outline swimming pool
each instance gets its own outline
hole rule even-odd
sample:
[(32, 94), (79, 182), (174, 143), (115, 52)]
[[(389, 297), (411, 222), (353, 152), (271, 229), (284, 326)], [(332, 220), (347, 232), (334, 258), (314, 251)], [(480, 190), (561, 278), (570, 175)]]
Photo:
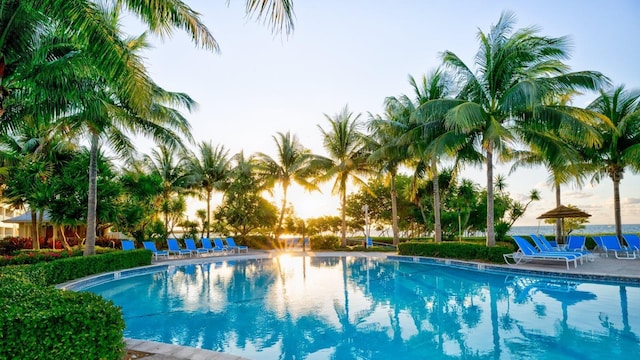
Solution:
[(210, 349), (253, 359), (441, 359), (460, 358), (489, 359), (600, 359), (607, 356), (632, 356), (640, 351), (640, 288), (634, 285), (581, 282), (513, 275), (367, 257), (332, 257), (282, 256), (271, 259), (230, 261), (166, 267), (164, 271), (123, 278), (85, 289), (112, 300), (123, 309), (126, 324), (125, 337)]

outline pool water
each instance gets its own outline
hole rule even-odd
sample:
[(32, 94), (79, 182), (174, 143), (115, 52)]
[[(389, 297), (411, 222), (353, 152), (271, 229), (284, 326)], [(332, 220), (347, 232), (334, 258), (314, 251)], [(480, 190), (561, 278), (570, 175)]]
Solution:
[(122, 308), (126, 324), (125, 337), (203, 348), (254, 359), (595, 359), (636, 356), (640, 351), (640, 288), (630, 285), (580, 282), (511, 275), (365, 257), (282, 257), (270, 259), (221, 262), (169, 267), (166, 271), (120, 279), (86, 289), (113, 301)]

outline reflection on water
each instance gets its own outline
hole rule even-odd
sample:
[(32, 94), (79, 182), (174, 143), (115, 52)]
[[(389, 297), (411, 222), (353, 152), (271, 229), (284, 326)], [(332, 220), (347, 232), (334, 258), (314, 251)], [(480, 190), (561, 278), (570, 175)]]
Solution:
[(210, 349), (255, 359), (428, 359), (470, 358), (478, 359), (599, 359), (608, 355), (638, 354), (639, 348), (640, 313), (636, 305), (630, 313), (628, 304), (640, 304), (640, 288), (631, 286), (611, 285), (510, 276), (421, 264), (405, 263), (368, 258), (338, 257), (281, 257), (276, 259), (229, 262), (170, 267), (168, 271), (116, 281), (89, 289), (122, 306), (127, 327), (124, 336)]

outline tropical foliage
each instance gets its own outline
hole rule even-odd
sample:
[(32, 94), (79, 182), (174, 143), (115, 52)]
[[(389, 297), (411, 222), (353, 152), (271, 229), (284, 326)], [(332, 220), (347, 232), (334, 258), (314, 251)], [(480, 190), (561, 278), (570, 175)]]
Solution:
[[(511, 162), (514, 170), (523, 166), (546, 166), (560, 204), (560, 185), (573, 182), (580, 187), (589, 175), (595, 183), (608, 176), (613, 181), (616, 229), (620, 236), (620, 182), (625, 171), (637, 172), (640, 158), (640, 93), (620, 86), (609, 90), (607, 77), (593, 71), (572, 72), (566, 62), (571, 44), (566, 37), (544, 37), (536, 27), (515, 29), (515, 15), (505, 11), (488, 32), (478, 31), (479, 47), (471, 67), (452, 51), (442, 52), (443, 65), (420, 78), (408, 77), (413, 94), (386, 97), (381, 114), (369, 114), (366, 123), (346, 106), (318, 127), (326, 155), (312, 154), (291, 131), (275, 133), (275, 153), (232, 154), (226, 146), (202, 140), (193, 152), (190, 125), (180, 110), (192, 111), (196, 104), (187, 94), (165, 91), (152, 80), (139, 53), (147, 47), (150, 34), (168, 35), (177, 28), (188, 32), (195, 44), (214, 51), (219, 47), (196, 12), (180, 1), (126, 1), (97, 3), (86, 0), (6, 1), (0, 16), (6, 35), (0, 39), (0, 177), (4, 202), (32, 212), (33, 248), (38, 247), (41, 227), (38, 222), (48, 210), (56, 226), (87, 227), (85, 254), (92, 254), (96, 236), (109, 227), (140, 240), (163, 240), (179, 225), (194, 236), (259, 234), (277, 238), (284, 234), (340, 234), (341, 245), (346, 247), (348, 234), (364, 235), (364, 205), (369, 211), (373, 225), (379, 231), (391, 230), (396, 245), (400, 236), (430, 236), (436, 241), (452, 240), (466, 232), (486, 232), (486, 245), (493, 246), (540, 196), (534, 188), (526, 200), (517, 201), (505, 190), (506, 178), (493, 175), (496, 161)], [(340, 216), (299, 219), (288, 196), (293, 185), (312, 191), (331, 181), (332, 193), (340, 197)], [(283, 0), (247, 0), (247, 14), (264, 20), (276, 31), (292, 31), (292, 2)], [(148, 28), (149, 32), (134, 36), (124, 35), (117, 22), (125, 11), (136, 15)], [(463, 168), (483, 162), (487, 173), (484, 187), (458, 175)], [(600, 96), (584, 109), (569, 105), (578, 90), (599, 90)], [(133, 135), (146, 135), (158, 145), (143, 156), (137, 155)], [(206, 201), (206, 207), (190, 220), (184, 214), (191, 197)], [(282, 201), (277, 208), (263, 197), (279, 187)], [(216, 205), (215, 194), (223, 199)]]

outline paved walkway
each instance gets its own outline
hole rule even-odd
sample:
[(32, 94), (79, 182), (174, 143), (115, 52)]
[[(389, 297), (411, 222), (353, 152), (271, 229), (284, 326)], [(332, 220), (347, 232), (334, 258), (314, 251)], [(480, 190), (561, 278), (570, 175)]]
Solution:
[[(640, 283), (640, 259), (617, 259), (612, 255), (606, 257), (601, 254), (596, 254), (595, 260), (567, 269), (565, 263), (553, 262), (548, 263), (534, 262), (515, 265), (500, 265), (494, 266), (501, 269), (508, 270), (514, 269), (518, 271), (526, 270), (556, 274), (578, 274), (586, 278), (592, 278), (596, 280), (627, 280)], [(207, 350), (147, 341), (132, 339), (126, 339), (128, 354), (126, 359), (165, 360), (208, 359), (219, 360), (240, 360), (244, 358), (228, 354)], [(248, 254), (222, 256), (173, 259), (157, 261), (157, 264), (171, 262), (177, 264), (207, 262), (217, 258), (221, 259), (233, 257), (234, 259), (245, 258), (261, 258), (277, 256), (283, 252), (251, 250)], [(318, 253), (308, 252), (304, 253), (298, 250), (286, 253), (296, 256), (306, 255), (311, 256), (361, 256), (384, 257), (397, 254), (386, 252), (379, 253), (373, 252), (355, 252), (351, 253), (339, 252), (322, 252)]]

